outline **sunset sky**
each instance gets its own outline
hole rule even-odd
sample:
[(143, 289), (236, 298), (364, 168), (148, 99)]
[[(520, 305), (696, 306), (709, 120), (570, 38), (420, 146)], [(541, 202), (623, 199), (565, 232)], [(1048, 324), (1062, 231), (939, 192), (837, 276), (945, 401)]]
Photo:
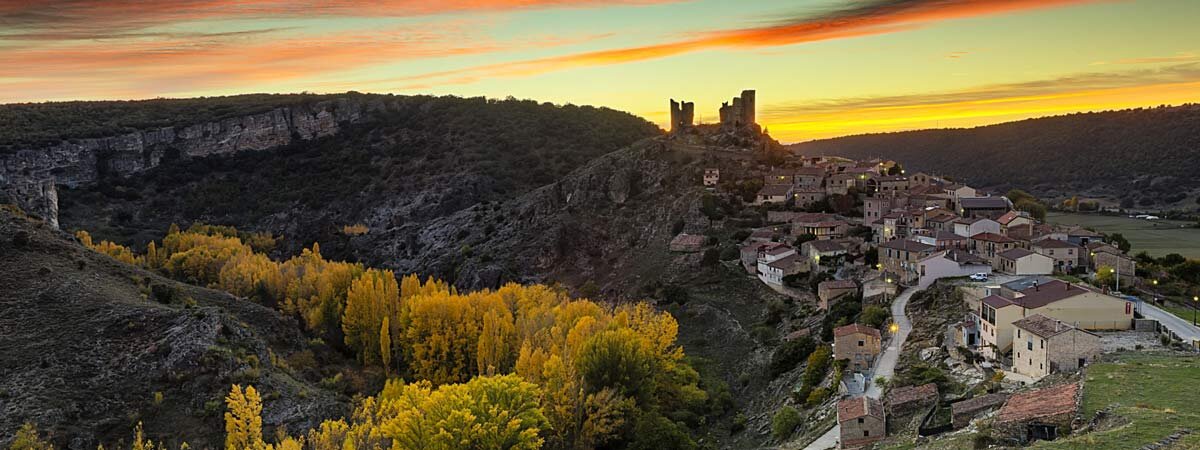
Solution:
[(1200, 0), (1118, 1), (1052, 0), (825, 0), (799, 1), (625, 0), (391, 0), (371, 1), (193, 0), (150, 2), (130, 0), (49, 0), (34, 2), (0, 0), (0, 103), (58, 100), (185, 97), (263, 92), (362, 92), (530, 98), (549, 102), (602, 105), (635, 113), (665, 126), (669, 98), (694, 100), (699, 120), (714, 121), (720, 104), (744, 89), (757, 89), (759, 121), (784, 142), (868, 132), (975, 125), (1070, 112), (1200, 102)]

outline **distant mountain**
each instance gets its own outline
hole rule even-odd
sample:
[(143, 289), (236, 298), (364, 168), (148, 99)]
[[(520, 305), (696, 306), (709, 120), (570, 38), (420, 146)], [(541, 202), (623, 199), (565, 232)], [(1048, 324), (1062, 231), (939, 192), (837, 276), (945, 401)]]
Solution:
[(1082, 193), (1113, 196), (1144, 206), (1181, 201), (1189, 190), (1200, 187), (1200, 176), (1196, 169), (1200, 154), (1200, 105), (1188, 104), (1183, 106), (1147, 108), (1056, 116), (964, 129), (943, 129), (861, 135), (811, 141), (792, 145), (792, 151), (805, 155), (836, 155), (853, 158), (882, 157), (896, 160), (912, 171), (925, 171), (961, 179), (979, 186), (1024, 188), (1045, 196), (1064, 196)]

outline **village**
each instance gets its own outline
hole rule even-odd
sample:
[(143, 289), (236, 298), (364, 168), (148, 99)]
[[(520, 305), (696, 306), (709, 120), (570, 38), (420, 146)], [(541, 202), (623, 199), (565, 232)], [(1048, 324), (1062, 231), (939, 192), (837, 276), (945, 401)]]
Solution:
[[(759, 186), (748, 205), (762, 210), (764, 220), (740, 242), (738, 263), (745, 272), (770, 288), (799, 301), (811, 298), (818, 310), (828, 312), (847, 301), (886, 308), (892, 315), (877, 326), (838, 322), (831, 343), (834, 358), (840, 365), (834, 426), (804, 448), (868, 448), (896, 433), (914, 434), (923, 441), (970, 427), (977, 418), (987, 417), (992, 436), (1017, 445), (1058, 439), (1080, 429), (1089, 418), (1080, 410), (1085, 383), (1080, 373), (1107, 352), (1152, 346), (1195, 350), (1200, 342), (1200, 329), (1143, 299), (1158, 282), (1138, 276), (1137, 260), (1102, 233), (1076, 226), (1059, 226), (1043, 222), (1000, 192), (988, 192), (936, 174), (908, 171), (897, 161), (878, 159), (857, 161), (834, 156), (793, 156), (783, 163), (748, 171), (739, 169), (736, 181), (719, 167), (706, 168), (697, 182), (717, 196), (736, 187)], [(935, 287), (955, 294), (960, 315), (944, 326), (938, 346), (920, 349), (920, 360), (943, 357), (953, 376), (973, 385), (966, 394), (939, 393), (938, 384), (896, 385), (890, 383), (906, 342), (914, 321), (906, 307), (912, 295)], [(753, 124), (753, 112), (740, 109), (754, 103), (752, 90), (722, 108), (723, 127), (733, 119)], [(691, 130), (692, 104), (672, 102), (673, 133), (684, 137)], [(679, 233), (670, 244), (673, 252), (699, 252), (705, 241), (702, 235)], [(820, 322), (788, 332), (784, 341), (818, 334)]]

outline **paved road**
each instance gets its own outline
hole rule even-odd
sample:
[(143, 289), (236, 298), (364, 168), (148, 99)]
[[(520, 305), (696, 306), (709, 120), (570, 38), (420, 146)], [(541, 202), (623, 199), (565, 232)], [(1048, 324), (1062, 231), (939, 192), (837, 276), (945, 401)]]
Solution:
[[(916, 289), (911, 288), (900, 293), (894, 301), (891, 307), (894, 322), (900, 327), (888, 346), (877, 359), (873, 372), (867, 379), (866, 395), (875, 398), (880, 398), (882, 390), (873, 380), (878, 377), (889, 379), (893, 376), (899, 353), (907, 337), (912, 330), (912, 323), (906, 315), (905, 309), (909, 300)], [(835, 424), (832, 428), (807, 446), (804, 450), (825, 450), (837, 447), (840, 433), (839, 426)]]
[(1200, 329), (1192, 325), (1191, 321), (1183, 319), (1146, 302), (1141, 302), (1141, 311), (1143, 316), (1147, 318), (1156, 320), (1181, 337), (1185, 342), (1189, 342), (1200, 339)]

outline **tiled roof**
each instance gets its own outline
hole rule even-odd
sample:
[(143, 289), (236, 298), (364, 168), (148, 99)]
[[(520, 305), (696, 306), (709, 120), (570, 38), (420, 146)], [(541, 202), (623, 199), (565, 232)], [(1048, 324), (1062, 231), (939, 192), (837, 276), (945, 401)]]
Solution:
[(1035, 314), (1013, 322), (1013, 325), (1043, 338), (1049, 338), (1076, 329), (1071, 325), (1039, 314)]
[(981, 300), (982, 303), (992, 307), (992, 308), (999, 309), (1004, 307), (1013, 305), (1014, 303), (1010, 300), (1004, 297), (999, 296), (995, 295), (991, 295), (986, 297)]
[(1065, 414), (1072, 414), (1076, 412), (1079, 389), (1078, 383), (1069, 383), (1061, 385), (1016, 394), (1008, 400), (1000, 410), (996, 423), (1002, 423), (1023, 422), (1035, 420), (1040, 418)]
[(795, 250), (791, 247), (786, 245), (782, 245), (769, 249), (766, 253), (773, 256), (783, 254)]
[(925, 401), (936, 399), (938, 395), (937, 385), (933, 383), (930, 383), (918, 386), (905, 386), (892, 389), (887, 396), (887, 405), (894, 407), (912, 402)]
[(818, 284), (818, 289), (846, 289), (857, 288), (857, 284), (852, 280), (828, 280), (822, 282)]
[(950, 222), (956, 220), (957, 216), (952, 215), (943, 213), (933, 217), (926, 219), (927, 222)]
[(996, 254), (1002, 258), (1013, 260), (1016, 260), (1027, 256), (1034, 255), (1035, 253), (1025, 249), (1021, 248), (1014, 248)]
[(884, 410), (882, 404), (877, 400), (865, 396), (849, 398), (839, 401), (837, 410), (838, 412), (838, 421), (842, 422), (868, 416), (884, 419)]
[(949, 249), (929, 256), (920, 261), (924, 261), (945, 256), (944, 257), (955, 262), (959, 263), (959, 265), (970, 264), (988, 264), (988, 261), (980, 257), (958, 249)]
[(1000, 235), (995, 233), (987, 232), (979, 233), (972, 236), (971, 235), (971, 239), (979, 241), (983, 241), (999, 243), (1009, 243), (1016, 242), (1015, 240), (1006, 236)]
[(967, 413), (1001, 404), (1007, 399), (1008, 395), (1001, 393), (993, 393), (958, 402), (951, 404), (952, 414), (957, 415), (961, 413)]
[(772, 184), (763, 186), (757, 194), (761, 196), (786, 196), (792, 187), (790, 184)]
[(1020, 292), (1024, 295), (1012, 301), (1025, 307), (1032, 309), (1041, 307), (1057, 301), (1087, 293), (1089, 291), (1060, 280), (1053, 280), (1035, 287), (1028, 288)]
[(793, 254), (768, 263), (768, 266), (778, 269), (785, 269), (789, 268), (795, 264), (801, 255)]
[(918, 252), (922, 252), (934, 250), (935, 246), (922, 243), (915, 241), (903, 239), (897, 239), (880, 244), (879, 247), (900, 250)]
[(879, 338), (881, 337), (879, 330), (861, 324), (855, 323), (839, 327), (834, 329), (833, 333), (835, 337), (840, 337), (852, 334), (860, 333)]
[(935, 235), (935, 239), (941, 241), (952, 240), (950, 241), (959, 240), (965, 240), (968, 238), (949, 231), (939, 230)]

